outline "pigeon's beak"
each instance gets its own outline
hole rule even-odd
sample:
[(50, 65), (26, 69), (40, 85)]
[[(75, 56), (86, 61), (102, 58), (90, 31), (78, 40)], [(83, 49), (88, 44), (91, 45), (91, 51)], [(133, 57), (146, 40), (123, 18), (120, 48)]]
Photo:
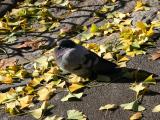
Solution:
[(55, 41), (57, 46), (61, 46), (60, 45), (61, 40), (56, 39), (58, 40)]

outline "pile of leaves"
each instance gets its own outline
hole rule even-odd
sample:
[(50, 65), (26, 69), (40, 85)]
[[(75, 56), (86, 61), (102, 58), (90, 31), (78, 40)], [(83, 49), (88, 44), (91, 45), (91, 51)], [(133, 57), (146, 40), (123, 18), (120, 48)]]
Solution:
[[(6, 92), (0, 93), (0, 104), (4, 105), (6, 112), (10, 113), (12, 115), (22, 115), (28, 113), (32, 114), (36, 119), (43, 118), (43, 114), (47, 111), (54, 107), (54, 105), (49, 105), (48, 100), (52, 97), (59, 92), (64, 91), (68, 91), (68, 94), (61, 99), (62, 102), (67, 101), (72, 98), (80, 99), (83, 95), (83, 93), (76, 93), (76, 91), (85, 87), (84, 82), (86, 82), (85, 80), (79, 77), (74, 75), (68, 76), (65, 77), (60, 75), (60, 69), (56, 66), (52, 57), (47, 57), (43, 56), (35, 61), (34, 65), (34, 69), (32, 73), (28, 73), (26, 69), (25, 70), (22, 66), (18, 66), (16, 65), (7, 67), (7, 68), (0, 71), (0, 82), (4, 84), (12, 84), (26, 80), (27, 82), (27, 78), (31, 78), (31, 80), (29, 80), (27, 85), (14, 88), (12, 88), (8, 91)], [(86, 118), (79, 112), (74, 110), (72, 111), (68, 111), (68, 119), (76, 116), (76, 114), (80, 114), (79, 117)], [(39, 108), (35, 108), (37, 101), (42, 102), (42, 104)], [(78, 112), (73, 116), (72, 112)]]

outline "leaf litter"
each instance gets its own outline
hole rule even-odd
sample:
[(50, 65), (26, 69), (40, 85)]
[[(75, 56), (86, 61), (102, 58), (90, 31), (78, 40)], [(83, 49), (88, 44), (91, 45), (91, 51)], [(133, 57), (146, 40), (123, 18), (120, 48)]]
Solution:
[[(59, 89), (62, 89), (68, 91), (68, 94), (61, 99), (61, 101), (68, 101), (72, 98), (81, 99), (83, 96), (83, 92), (79, 92), (79, 90), (86, 88), (85, 84), (89, 81), (72, 74), (68, 76), (60, 76), (61, 71), (55, 64), (53, 57), (42, 56), (34, 62), (34, 69), (32, 74), (27, 72), (23, 67), (16, 64), (17, 61), (15, 60), (3, 59), (0, 62), (1, 69), (0, 72), (0, 84), (11, 84), (18, 81), (24, 80), (27, 78), (32, 78), (27, 85), (22, 87), (12, 88), (8, 91), (0, 94), (1, 99), (0, 103), (5, 106), (7, 112), (13, 115), (21, 115), (29, 113), (35, 118), (38, 119), (43, 118), (44, 113), (55, 105), (49, 105), (48, 101), (56, 94)], [(154, 28), (160, 28), (160, 21), (152, 21), (150, 25), (140, 21), (137, 22), (135, 27), (131, 26), (132, 21), (130, 12), (125, 14), (120, 12), (110, 12), (114, 9), (116, 0), (108, 0), (113, 4), (109, 6), (105, 5), (95, 12), (94, 17), (100, 17), (100, 15), (108, 13), (106, 19), (112, 19), (101, 26), (92, 23), (90, 27), (86, 26), (81, 26), (77, 31), (81, 30), (83, 31), (80, 38), (73, 37), (72, 39), (79, 44), (84, 46), (97, 54), (102, 57), (115, 63), (120, 67), (125, 67), (130, 58), (142, 54), (146, 54), (145, 46), (153, 46), (155, 42), (150, 39), (154, 34)], [(13, 43), (17, 41), (17, 37), (22, 35), (28, 32), (32, 32), (36, 31), (41, 32), (50, 31), (54, 30), (60, 26), (60, 21), (66, 17), (63, 16), (55, 17), (49, 11), (46, 6), (51, 5), (59, 5), (67, 8), (71, 12), (76, 11), (73, 5), (67, 0), (46, 0), (48, 1), (38, 2), (32, 3), (28, 1), (22, 2), (24, 3), (19, 3), (20, 8), (13, 9), (10, 13), (6, 14), (3, 18), (0, 19), (0, 32), (4, 33), (4, 37), (0, 37), (0, 43)], [(156, 84), (156, 81), (154, 80), (152, 75), (150, 75), (141, 83), (136, 83), (131, 85), (129, 88), (136, 92), (136, 98), (133, 102), (125, 103), (120, 105), (123, 109), (137, 112), (131, 116), (129, 120), (140, 119), (143, 115), (138, 111), (143, 111), (146, 109), (141, 104), (140, 100), (144, 95), (146, 90), (148, 90), (149, 86)], [(94, 43), (90, 43), (86, 44), (85, 41), (91, 39), (95, 37), (108, 36), (119, 31), (119, 38), (117, 41), (117, 45), (114, 47), (107, 43), (105, 45), (101, 45)], [(39, 49), (44, 43), (44, 41), (32, 40), (28, 40), (21, 44), (16, 47), (19, 48), (26, 48), (30, 47), (34, 50)], [(87, 118), (83, 113), (77, 110), (67, 110), (68, 119), (86, 120)], [(134, 9), (134, 11), (140, 11), (149, 10), (149, 7), (138, 0)], [(67, 34), (71, 34), (73, 30), (69, 28), (63, 28), (59, 30), (59, 36), (66, 36)], [(116, 109), (118, 105), (112, 104), (108, 104), (100, 107), (100, 110), (109, 110)], [(154, 60), (159, 59), (159, 51), (155, 51), (157, 52), (151, 55), (151, 59)], [(53, 116), (51, 117), (47, 117), (44, 119), (48, 120), (52, 119), (55, 120), (59, 120), (64, 119), (61, 117)], [(43, 104), (38, 108), (34, 109), (35, 99)], [(159, 106), (157, 106), (151, 111), (155, 112), (159, 112)], [(39, 27), (37, 30), (34, 26), (35, 21)], [(120, 51), (124, 51), (122, 55)]]

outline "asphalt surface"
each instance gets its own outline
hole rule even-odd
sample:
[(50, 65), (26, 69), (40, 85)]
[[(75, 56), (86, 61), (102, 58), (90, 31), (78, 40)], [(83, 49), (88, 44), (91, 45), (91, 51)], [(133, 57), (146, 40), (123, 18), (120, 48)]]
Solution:
[[(125, 110), (121, 108), (119, 108), (114, 111), (99, 111), (100, 106), (107, 104), (116, 104), (118, 105), (129, 102), (134, 101), (135, 97), (135, 92), (129, 89), (129, 86), (132, 81), (128, 80), (124, 82), (120, 81), (118, 82), (114, 82), (108, 85), (108, 84), (101, 82), (95, 82), (96, 85), (101, 85), (97, 87), (87, 88), (84, 90), (84, 94), (85, 94), (80, 101), (74, 101), (62, 102), (60, 101), (63, 96), (68, 93), (63, 92), (56, 94), (50, 101), (50, 103), (56, 106), (51, 112), (52, 115), (58, 115), (62, 116), (66, 118), (67, 114), (67, 110), (73, 109), (77, 109), (85, 114), (89, 120), (129, 120), (129, 118), (133, 113), (133, 112)], [(79, 24), (84, 24), (89, 26), (90, 25), (90, 21), (94, 22), (98, 24), (102, 24), (106, 21), (102, 20), (92, 19), (91, 17), (94, 11), (104, 4), (102, 1), (96, 0), (90, 0), (85, 2), (79, 3), (75, 2), (75, 4), (82, 8), (83, 10), (71, 14), (63, 21), (61, 21), (61, 25), (64, 26), (70, 26), (74, 25), (70, 23)], [(150, 89), (154, 92), (152, 93), (144, 96), (142, 103), (142, 105), (147, 109), (143, 112), (143, 116), (142, 120), (159, 120), (160, 118), (160, 113), (155, 113), (151, 112), (154, 106), (160, 104), (160, 97), (159, 93), (160, 89), (159, 81), (156, 86), (151, 86)], [(159, 60), (154, 61), (149, 59), (149, 55), (147, 54), (148, 55), (137, 56), (130, 61), (127, 65), (128, 68), (132, 68), (145, 71), (160, 76), (160, 65)], [(34, 119), (31, 115), (27, 115), (10, 117), (2, 110), (1, 109), (0, 116), (0, 120), (34, 120)], [(126, 2), (128, 0), (122, 1), (123, 4), (118, 4), (117, 9), (118, 10), (125, 12), (131, 11), (134, 7), (135, 1), (133, 0)], [(31, 59), (34, 59), (39, 56), (31, 55), (30, 54), (36, 52), (34, 51), (30, 53), (24, 53), (25, 58), (26, 57), (31, 56)], [(56, 32), (54, 33), (46, 33), (46, 37), (47, 36), (55, 38), (56, 36)], [(157, 0), (153, 1), (149, 1), (151, 5), (154, 5), (151, 7), (158, 6), (155, 2), (159, 1)], [(159, 48), (159, 44), (157, 44), (157, 48), (147, 50), (150, 51), (147, 53), (152, 53), (154, 50)], [(64, 13), (63, 9), (56, 15)], [(22, 63), (24, 59), (20, 56), (20, 61), (22, 61)], [(102, 38), (98, 38), (94, 40), (92, 41), (96, 41)], [(138, 17), (133, 20), (137, 21)], [(53, 8), (53, 15), (55, 11)], [(39, 54), (38, 52), (34, 54)], [(85, 9), (87, 10), (85, 12), (84, 9)], [(76, 19), (79, 18), (78, 20)], [(119, 76), (114, 76), (117, 77)]]

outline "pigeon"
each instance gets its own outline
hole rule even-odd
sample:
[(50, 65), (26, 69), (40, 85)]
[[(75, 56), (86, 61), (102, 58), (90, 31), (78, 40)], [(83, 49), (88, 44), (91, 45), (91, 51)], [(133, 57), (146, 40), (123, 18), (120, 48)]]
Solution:
[(95, 53), (82, 46), (77, 44), (73, 41), (71, 40), (65, 39), (57, 42), (57, 47), (55, 47), (54, 52), (54, 56), (56, 63), (61, 69), (67, 73), (71, 73), (75, 74), (84, 78), (96, 78), (98, 74), (103, 75), (108, 75), (117, 72), (117, 65), (111, 62), (106, 60), (99, 56)]

